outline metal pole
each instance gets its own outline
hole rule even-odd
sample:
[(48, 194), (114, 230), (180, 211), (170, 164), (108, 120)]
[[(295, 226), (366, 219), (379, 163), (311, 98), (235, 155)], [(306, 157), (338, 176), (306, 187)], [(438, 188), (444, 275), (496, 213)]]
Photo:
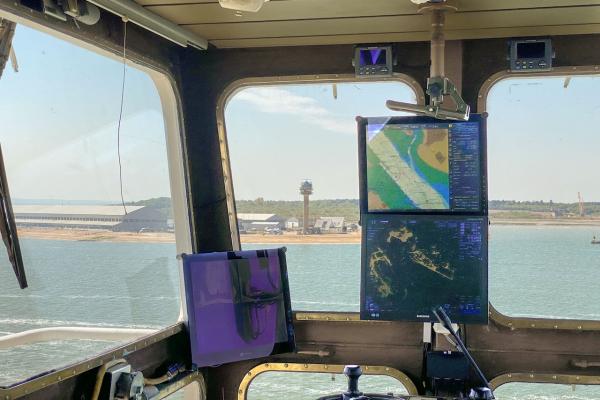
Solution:
[(304, 196), (304, 205), (303, 226), (303, 232), (304, 234), (308, 234), (309, 214), (309, 194), (305, 193)]
[(431, 15), (432, 34), (431, 41), (431, 58), (430, 77), (441, 77), (445, 76), (445, 37), (444, 33), (445, 17), (445, 10), (438, 8), (432, 10)]

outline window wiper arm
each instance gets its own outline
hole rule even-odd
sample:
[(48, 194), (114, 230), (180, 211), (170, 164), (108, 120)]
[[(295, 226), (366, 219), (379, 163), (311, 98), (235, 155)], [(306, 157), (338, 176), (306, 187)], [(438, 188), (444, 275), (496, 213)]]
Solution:
[(25, 289), (28, 286), (20, 247), (19, 243), (14, 215), (12, 208), (5, 167), (1, 147), (0, 148), (0, 232), (4, 243), (6, 247), (9, 260), (12, 266), (21, 289)]

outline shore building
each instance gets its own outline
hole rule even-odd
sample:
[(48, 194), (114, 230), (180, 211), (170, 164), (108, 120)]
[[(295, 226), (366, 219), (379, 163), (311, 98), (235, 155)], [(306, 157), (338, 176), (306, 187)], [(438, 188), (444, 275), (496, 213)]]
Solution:
[(298, 218), (297, 218), (294, 217), (290, 218), (285, 221), (285, 229), (288, 230), (298, 230), (300, 226)]
[(27, 227), (87, 229), (101, 229), (126, 232), (153, 231), (168, 231), (167, 217), (156, 209), (144, 206), (127, 206), (127, 215), (121, 205), (13, 205), (13, 209), (17, 226), (22, 227)]
[(285, 225), (285, 219), (275, 214), (249, 213), (237, 213), (238, 222), (238, 226), (241, 234), (242, 233), (263, 232), (272, 229), (283, 229)]
[(345, 217), (319, 217), (315, 222), (314, 227), (314, 231), (320, 233), (346, 233)]

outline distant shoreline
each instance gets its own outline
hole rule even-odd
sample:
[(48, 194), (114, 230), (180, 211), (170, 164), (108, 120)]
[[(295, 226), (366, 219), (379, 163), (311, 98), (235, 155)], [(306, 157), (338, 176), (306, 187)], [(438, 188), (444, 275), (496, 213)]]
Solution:
[(101, 242), (133, 242), (156, 243), (175, 243), (175, 237), (173, 233), (165, 232), (146, 232), (142, 233), (126, 232), (115, 232), (107, 230), (60, 229), (48, 228), (18, 228), (17, 231), (19, 238), (31, 239), (52, 240)]
[(300, 235), (295, 232), (287, 232), (281, 235), (266, 235), (260, 234), (240, 235), (241, 242), (245, 244), (361, 244), (361, 235), (359, 232), (355, 232), (343, 234), (328, 234), (306, 235)]
[[(18, 228), (19, 238), (27, 239), (78, 241), (103, 242), (152, 243), (175, 243), (175, 234), (167, 232), (146, 232), (142, 233), (128, 232), (116, 232), (104, 230), (61, 229), (40, 228)], [(361, 244), (361, 234), (357, 232), (342, 234), (300, 235), (295, 232), (286, 232), (281, 235), (251, 234), (244, 234), (240, 236), (242, 244)], [(491, 225), (504, 226), (551, 226), (600, 227), (600, 219), (498, 219), (491, 217)]]
[(494, 218), (493, 216), (489, 219), (493, 225), (525, 225), (548, 226), (600, 226), (600, 219), (559, 219), (523, 218), (505, 219), (507, 218)]

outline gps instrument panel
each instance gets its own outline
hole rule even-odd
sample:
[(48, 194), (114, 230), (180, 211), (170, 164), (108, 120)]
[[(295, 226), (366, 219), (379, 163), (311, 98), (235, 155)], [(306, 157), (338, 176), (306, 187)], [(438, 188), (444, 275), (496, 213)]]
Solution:
[(458, 323), (488, 323), (488, 224), (486, 166), (486, 140), (485, 119), (478, 115), (472, 115), (469, 121), (459, 122), (440, 121), (427, 117), (358, 118), (362, 240), (361, 269), (361, 319), (436, 322), (432, 309), (442, 306), (452, 320)]
[(393, 61), (392, 46), (356, 46), (354, 52), (354, 57), (353, 64), (355, 68), (355, 75), (360, 78), (364, 77), (383, 76), (393, 76)]
[(486, 212), (487, 206), (485, 172), (485, 120), (478, 115), (472, 115), (469, 121), (461, 122), (442, 121), (427, 117), (358, 118), (359, 139), (361, 194), (361, 212), (436, 212), (447, 213), (460, 212), (482, 214)]

